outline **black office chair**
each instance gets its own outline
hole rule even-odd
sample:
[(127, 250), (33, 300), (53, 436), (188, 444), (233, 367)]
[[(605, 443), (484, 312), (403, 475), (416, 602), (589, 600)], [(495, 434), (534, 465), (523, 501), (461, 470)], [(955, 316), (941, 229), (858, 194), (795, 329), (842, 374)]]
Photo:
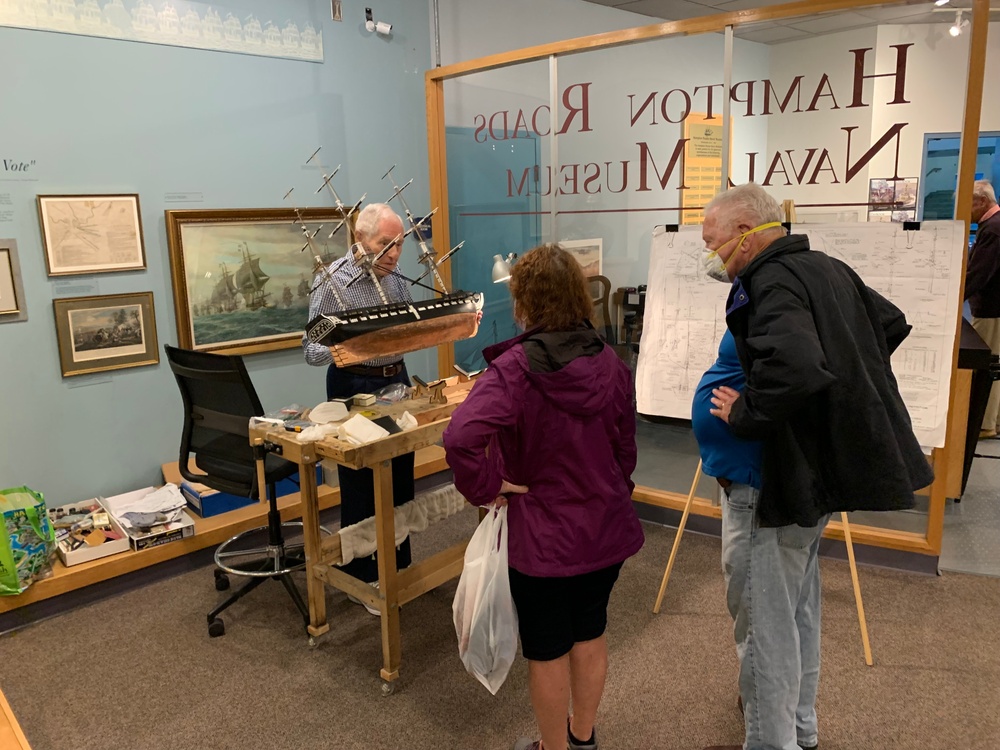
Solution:
[[(184, 423), (179, 455), (179, 471), (186, 480), (206, 485), (221, 492), (258, 499), (259, 492), (256, 458), (265, 452), (249, 443), (249, 419), (264, 413), (242, 358), (180, 349), (165, 344), (167, 359), (179, 386), (184, 406)], [(308, 609), (290, 574), (305, 567), (303, 544), (284, 544), (283, 527), (301, 527), (301, 521), (282, 524), (277, 506), (276, 483), (296, 473), (297, 465), (266, 453), (264, 474), (269, 505), (267, 526), (242, 532), (220, 545), (214, 554), (216, 590), (224, 591), (229, 588), (228, 574), (250, 577), (249, 581), (207, 615), (210, 636), (217, 637), (225, 633), (224, 623), (217, 615), (271, 577), (281, 582), (302, 615), (305, 625), (309, 622)], [(205, 474), (194, 473), (188, 467), (193, 453), (196, 467)]]

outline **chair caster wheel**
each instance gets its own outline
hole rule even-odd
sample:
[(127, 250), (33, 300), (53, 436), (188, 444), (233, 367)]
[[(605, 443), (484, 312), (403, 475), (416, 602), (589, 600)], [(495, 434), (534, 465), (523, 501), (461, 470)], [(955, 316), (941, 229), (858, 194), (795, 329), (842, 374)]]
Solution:
[(383, 681), (381, 685), (381, 693), (382, 697), (387, 697), (391, 695), (395, 692), (396, 687), (396, 683), (394, 682)]
[(219, 618), (214, 618), (209, 624), (208, 630), (210, 637), (214, 638), (222, 636), (225, 634), (225, 629), (224, 622)]
[(215, 587), (217, 591), (227, 591), (230, 587), (230, 581), (227, 575), (221, 571), (216, 571), (215, 580)]

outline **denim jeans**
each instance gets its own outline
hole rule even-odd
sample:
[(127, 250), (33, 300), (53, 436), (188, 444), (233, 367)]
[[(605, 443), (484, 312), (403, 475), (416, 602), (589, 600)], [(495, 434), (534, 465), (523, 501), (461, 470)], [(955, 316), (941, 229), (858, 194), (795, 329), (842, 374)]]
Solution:
[(792, 750), (818, 745), (815, 704), (820, 670), (820, 578), (818, 562), (819, 540), (830, 516), (823, 517), (816, 527), (808, 528), (795, 525), (775, 528), (760, 528), (757, 518), (759, 491), (747, 485), (732, 484), (722, 507), (722, 560), (727, 588), (727, 605), (734, 622), (734, 634), (740, 666), (739, 685), (744, 706), (746, 737), (744, 750)]

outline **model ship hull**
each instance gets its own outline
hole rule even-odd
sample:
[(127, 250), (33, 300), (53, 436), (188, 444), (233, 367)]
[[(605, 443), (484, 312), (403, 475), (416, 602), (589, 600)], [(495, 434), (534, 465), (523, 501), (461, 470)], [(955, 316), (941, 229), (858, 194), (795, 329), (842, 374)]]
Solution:
[(348, 310), (335, 315), (319, 316), (307, 324), (306, 334), (310, 341), (328, 346), (337, 366), (350, 366), (374, 359), (398, 355), (473, 337), (478, 331), (478, 313), (482, 308), (483, 298), (481, 293), (456, 292), (440, 298), (406, 304), (395, 303), (373, 307)]

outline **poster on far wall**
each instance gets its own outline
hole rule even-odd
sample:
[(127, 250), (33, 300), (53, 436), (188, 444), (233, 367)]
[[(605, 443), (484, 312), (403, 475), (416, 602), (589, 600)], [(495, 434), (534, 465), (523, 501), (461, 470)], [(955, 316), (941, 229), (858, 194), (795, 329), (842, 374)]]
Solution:
[(868, 222), (899, 222), (915, 220), (918, 182), (918, 178), (902, 178), (900, 179), (871, 179), (869, 185)]
[(603, 241), (600, 237), (595, 239), (561, 241), (559, 245), (572, 254), (582, 267), (585, 277), (602, 275), (602, 247)]

